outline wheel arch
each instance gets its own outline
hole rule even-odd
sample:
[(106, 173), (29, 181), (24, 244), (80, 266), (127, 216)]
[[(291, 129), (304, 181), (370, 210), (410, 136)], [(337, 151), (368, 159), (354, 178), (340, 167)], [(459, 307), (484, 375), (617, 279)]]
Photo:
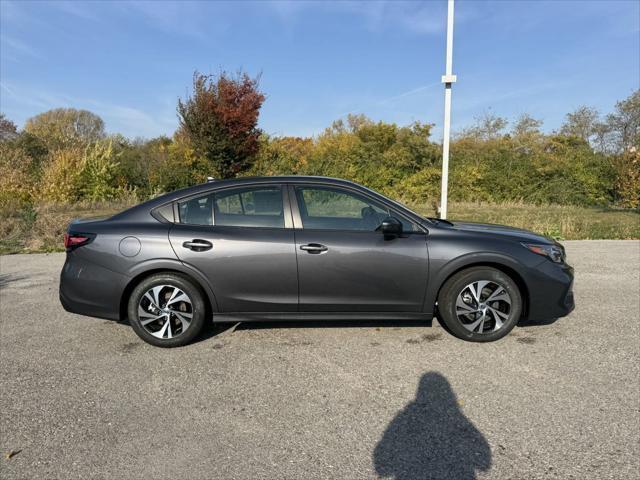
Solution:
[(512, 265), (500, 259), (489, 259), (481, 260), (479, 259), (471, 262), (453, 266), (442, 273), (438, 278), (436, 282), (437, 288), (430, 289), (430, 294), (426, 300), (429, 303), (425, 306), (434, 310), (434, 315), (437, 309), (436, 303), (440, 293), (444, 285), (451, 277), (464, 270), (479, 267), (486, 267), (493, 268), (502, 272), (509, 276), (517, 285), (522, 297), (522, 309), (521, 318), (525, 318), (528, 316), (530, 300), (530, 294), (529, 289), (521, 273)]
[(210, 318), (213, 313), (218, 312), (215, 296), (204, 280), (196, 272), (191, 272), (186, 268), (173, 265), (159, 266), (136, 272), (130, 279), (123, 291), (120, 299), (119, 312), (119, 316), (121, 321), (127, 318), (127, 307), (130, 296), (135, 287), (142, 281), (152, 275), (164, 273), (172, 273), (185, 277), (192, 282), (198, 287), (206, 300), (206, 304), (208, 308), (207, 314)]

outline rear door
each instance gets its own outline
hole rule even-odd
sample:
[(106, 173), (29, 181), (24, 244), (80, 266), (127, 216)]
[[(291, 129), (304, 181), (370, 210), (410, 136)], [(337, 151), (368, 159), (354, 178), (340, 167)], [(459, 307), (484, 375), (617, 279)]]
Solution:
[[(300, 311), (377, 312), (421, 312), (427, 284), (428, 256), (425, 231), (374, 199), (348, 188), (313, 184), (290, 186), (290, 196), (292, 203), (296, 237), (296, 251), (298, 262)], [(399, 237), (387, 238), (375, 228), (390, 214), (402, 221), (404, 233)]]
[(198, 270), (208, 278), (220, 309), (223, 313), (247, 312), (296, 311), (298, 306), (297, 269), (293, 230), (287, 192), (280, 184), (257, 184), (217, 190), (178, 202), (177, 206), (179, 222), (170, 230), (170, 239), (172, 246), (180, 260)]

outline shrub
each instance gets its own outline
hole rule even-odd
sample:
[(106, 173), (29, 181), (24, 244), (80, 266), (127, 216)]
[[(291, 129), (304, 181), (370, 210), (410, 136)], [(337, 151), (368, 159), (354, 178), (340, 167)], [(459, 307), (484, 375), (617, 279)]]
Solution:
[(115, 158), (112, 142), (113, 141), (109, 140), (96, 143), (87, 147), (85, 150), (81, 166), (81, 171), (78, 179), (80, 183), (79, 188), (80, 198), (91, 201), (97, 201), (114, 199), (118, 191), (117, 182), (117, 170), (119, 165)]
[(626, 152), (621, 155), (613, 157), (612, 161), (616, 174), (616, 178), (615, 183), (618, 203), (623, 207), (636, 209), (640, 208), (640, 150), (635, 150)]
[(32, 173), (33, 166), (31, 157), (23, 150), (7, 142), (0, 142), (0, 209), (14, 209), (19, 208), (22, 204), (30, 202), (33, 196), (35, 183)]
[(77, 201), (80, 195), (82, 168), (82, 151), (75, 149), (65, 149), (55, 151), (51, 153), (44, 167), (36, 195), (39, 201), (62, 202), (70, 202)]

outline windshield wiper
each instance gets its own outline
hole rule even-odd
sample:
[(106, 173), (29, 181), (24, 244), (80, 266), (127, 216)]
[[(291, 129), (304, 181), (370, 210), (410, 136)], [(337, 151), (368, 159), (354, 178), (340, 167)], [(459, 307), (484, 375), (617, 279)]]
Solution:
[(432, 222), (437, 224), (440, 223), (445, 223), (451, 226), (455, 225), (451, 222), (445, 219), (443, 219), (432, 217), (424, 217), (426, 218)]

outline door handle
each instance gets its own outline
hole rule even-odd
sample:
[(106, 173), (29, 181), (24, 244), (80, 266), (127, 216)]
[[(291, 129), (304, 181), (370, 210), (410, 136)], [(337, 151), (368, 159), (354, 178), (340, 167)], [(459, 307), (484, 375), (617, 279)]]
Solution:
[(213, 247), (212, 243), (208, 241), (199, 239), (194, 239), (191, 241), (185, 241), (182, 245), (186, 248), (190, 249), (197, 252), (209, 250)]
[(301, 245), (300, 248), (301, 250), (306, 251), (311, 254), (317, 254), (325, 252), (329, 249), (325, 246), (321, 244), (315, 243), (310, 243), (305, 245)]

